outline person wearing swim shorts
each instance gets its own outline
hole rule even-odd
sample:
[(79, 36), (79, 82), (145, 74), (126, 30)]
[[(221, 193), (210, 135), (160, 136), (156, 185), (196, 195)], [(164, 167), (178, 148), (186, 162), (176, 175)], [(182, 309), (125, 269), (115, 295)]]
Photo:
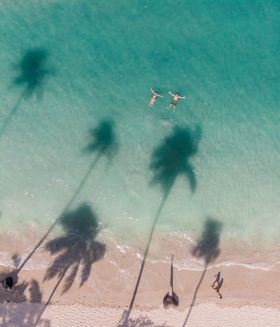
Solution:
[(171, 102), (167, 108), (168, 109), (170, 109), (171, 106), (173, 106), (173, 111), (175, 111), (177, 103), (180, 100), (178, 99), (183, 99), (187, 98), (184, 96), (180, 96), (178, 92), (177, 92), (174, 94), (169, 91), (168, 93), (173, 97)]

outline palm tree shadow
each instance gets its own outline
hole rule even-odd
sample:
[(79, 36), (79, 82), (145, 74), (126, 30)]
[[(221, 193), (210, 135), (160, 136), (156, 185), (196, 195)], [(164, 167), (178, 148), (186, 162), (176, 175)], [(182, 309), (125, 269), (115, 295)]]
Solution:
[(193, 247), (192, 253), (195, 257), (199, 258), (203, 258), (205, 265), (200, 279), (195, 290), (192, 301), (190, 305), (188, 313), (182, 327), (186, 326), (196, 299), (198, 291), (205, 276), (209, 263), (213, 262), (220, 254), (219, 243), (222, 226), (221, 222), (211, 218), (208, 218), (205, 223), (204, 230), (201, 237), (194, 248)]
[(94, 153), (96, 154), (95, 158), (90, 165), (88, 170), (81, 181), (76, 191), (73, 196), (68, 203), (65, 209), (66, 211), (76, 198), (85, 184), (93, 169), (96, 165), (102, 156), (106, 157), (110, 163), (118, 151), (118, 143), (115, 131), (115, 125), (114, 121), (106, 119), (108, 120), (103, 120), (99, 123), (97, 127), (90, 129), (90, 141), (86, 148), (82, 152), (86, 154), (90, 154)]
[[(0, 320), (3, 326), (35, 327), (37, 323), (40, 323), (40, 326), (49, 327), (51, 326), (50, 321), (46, 319), (40, 319), (40, 309), (38, 310), (38, 304), (42, 303), (42, 293), (40, 289), (39, 285), (37, 281), (33, 279), (30, 283), (24, 281), (17, 285), (13, 288), (12, 293), (2, 289), (0, 291), (0, 302), (6, 304), (0, 306)], [(23, 307), (22, 303), (26, 304)], [(35, 302), (37, 305), (34, 305)]]
[(95, 159), (93, 160), (88, 169), (77, 188), (75, 192), (66, 205), (61, 215), (55, 220), (46, 233), (35, 246), (18, 269), (18, 273), (19, 272), (42, 244), (51, 232), (56, 225), (58, 221), (63, 220), (63, 217), (75, 200), (84, 186), (93, 169), (102, 156), (105, 156), (108, 160), (112, 161), (113, 157), (117, 154), (118, 148), (118, 144), (115, 132), (115, 123), (110, 120), (102, 120), (97, 127), (90, 130), (90, 136), (91, 136), (89, 144), (82, 152), (88, 154), (96, 153)]
[(198, 126), (193, 130), (176, 126), (170, 135), (166, 137), (160, 145), (153, 150), (150, 166), (149, 166), (153, 173), (153, 177), (149, 185), (160, 185), (163, 193), (163, 198), (157, 212), (150, 231), (143, 258), (134, 291), (127, 311), (123, 314), (122, 321), (123, 326), (126, 326), (135, 300), (147, 257), (152, 239), (160, 214), (165, 203), (177, 178), (181, 175), (185, 176), (190, 185), (191, 191), (194, 192), (196, 188), (196, 177), (194, 168), (190, 162), (190, 159), (198, 153), (198, 145), (202, 134), (200, 126)]
[(65, 279), (62, 291), (62, 295), (69, 290), (73, 284), (80, 270), (80, 288), (87, 281), (90, 275), (92, 264), (104, 257), (106, 249), (106, 245), (95, 240), (100, 230), (100, 226), (98, 222), (98, 218), (89, 205), (83, 204), (74, 211), (69, 212), (62, 216), (60, 222), (64, 231), (64, 234), (47, 242), (45, 249), (52, 255), (56, 256), (51, 265), (48, 269), (44, 278), (44, 282), (57, 276), (58, 280), (49, 297), (40, 316), (41, 316), (50, 302), (62, 280)]
[(67, 272), (70, 272), (66, 279), (65, 284), (63, 289), (63, 293), (69, 290), (73, 283), (80, 267), (82, 268), (80, 282), (81, 287), (88, 279), (91, 271), (91, 267), (94, 262), (99, 260), (104, 256), (106, 248), (104, 244), (94, 240), (100, 231), (99, 219), (98, 218), (89, 205), (84, 203), (80, 206), (75, 211), (66, 213), (62, 218), (60, 222), (64, 231), (64, 235), (48, 241), (45, 247), (47, 251), (49, 251), (51, 255), (57, 255), (51, 266), (48, 269), (44, 280), (50, 279), (56, 276), (60, 277)]
[(153, 321), (148, 318), (144, 316), (141, 316), (135, 319), (129, 318), (129, 319), (126, 324), (127, 325), (122, 325), (119, 327), (123, 326), (124, 327), (144, 327), (142, 326), (151, 327), (168, 327), (168, 325), (166, 325), (166, 323), (160, 325), (156, 325)]
[(38, 97), (42, 97), (43, 87), (48, 76), (55, 74), (53, 73), (55, 72), (47, 67), (48, 59), (49, 55), (47, 50), (42, 48), (34, 48), (28, 50), (24, 53), (22, 58), (18, 64), (14, 66), (15, 71), (16, 69), (17, 75), (13, 81), (13, 85), (17, 87), (21, 87), (23, 89), (21, 94), (7, 117), (4, 121), (0, 130), (0, 138), (4, 133), (13, 118), (17, 112), (23, 100), (29, 99), (32, 95), (36, 93)]
[(176, 126), (171, 135), (166, 137), (162, 143), (153, 151), (150, 167), (154, 174), (154, 176), (151, 182), (152, 185), (160, 185), (164, 194), (168, 196), (178, 176), (181, 175), (185, 176), (190, 185), (191, 192), (194, 192), (196, 188), (196, 180), (195, 169), (189, 160), (198, 153), (198, 145), (202, 135), (202, 130), (200, 126), (196, 126), (193, 132), (190, 128), (184, 128)]

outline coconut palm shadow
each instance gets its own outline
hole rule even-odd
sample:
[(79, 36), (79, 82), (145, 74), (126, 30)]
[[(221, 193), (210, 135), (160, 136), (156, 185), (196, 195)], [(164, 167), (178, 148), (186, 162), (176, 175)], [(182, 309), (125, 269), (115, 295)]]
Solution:
[(53, 74), (53, 70), (47, 68), (48, 56), (49, 56), (48, 51), (42, 48), (34, 48), (26, 51), (18, 65), (13, 66), (17, 72), (17, 77), (13, 81), (13, 85), (24, 89), (7, 117), (4, 121), (0, 130), (0, 139), (9, 125), (12, 119), (17, 112), (23, 100), (31, 97), (35, 92), (38, 96), (42, 94), (43, 86), (46, 80), (49, 75)]
[(48, 269), (44, 278), (44, 282), (57, 276), (58, 280), (49, 297), (40, 316), (44, 313), (43, 312), (50, 302), (62, 280), (65, 279), (62, 291), (62, 295), (70, 289), (79, 271), (80, 271), (80, 287), (87, 281), (90, 275), (92, 264), (100, 259), (105, 255), (106, 245), (95, 240), (100, 230), (100, 227), (97, 216), (88, 204), (82, 204), (78, 209), (67, 213), (61, 218), (60, 223), (62, 226), (64, 234), (47, 242), (45, 249), (50, 252), (50, 254), (56, 256), (51, 265)]
[[(20, 327), (34, 327), (38, 323), (43, 327), (50, 327), (51, 325), (49, 320), (39, 318), (40, 313), (39, 304), (42, 303), (42, 293), (40, 289), (39, 285), (37, 281), (33, 279), (30, 283), (25, 282), (25, 281), (15, 286), (12, 292), (9, 292), (2, 289), (0, 291), (0, 296), (1, 302), (6, 304), (0, 306), (0, 316), (1, 326)], [(22, 303), (26, 304), (23, 307)]]
[(213, 262), (220, 254), (219, 243), (222, 226), (221, 222), (209, 217), (205, 223), (204, 230), (201, 237), (197, 243), (197, 245), (193, 248), (192, 253), (195, 257), (199, 258), (203, 258), (205, 265), (200, 279), (196, 287), (191, 304), (190, 305), (188, 313), (182, 327), (186, 326), (196, 299), (198, 291), (205, 276), (209, 263)]
[(83, 150), (84, 153), (89, 154), (96, 153), (95, 159), (93, 160), (81, 181), (77, 188), (75, 192), (66, 205), (61, 215), (55, 220), (46, 233), (35, 246), (18, 269), (18, 273), (41, 245), (51, 232), (59, 220), (60, 221), (62, 219), (67, 211), (79, 194), (86, 182), (93, 169), (102, 156), (107, 157), (110, 162), (116, 154), (118, 150), (118, 144), (115, 132), (115, 125), (113, 121), (109, 120), (102, 120), (97, 127), (90, 130), (91, 139), (88, 146)]
[(144, 327), (142, 326), (151, 327), (168, 327), (168, 325), (166, 325), (166, 323), (160, 325), (156, 325), (153, 321), (148, 318), (144, 316), (141, 316), (135, 319), (132, 319), (130, 318), (127, 323), (124, 327)]
[(194, 192), (196, 188), (196, 175), (193, 167), (189, 160), (198, 153), (198, 146), (201, 136), (201, 129), (198, 125), (194, 130), (175, 126), (170, 136), (166, 137), (160, 145), (153, 151), (150, 165), (153, 175), (150, 185), (160, 185), (163, 192), (163, 198), (157, 212), (150, 231), (148, 239), (136, 284), (128, 310), (123, 314), (122, 321), (123, 326), (126, 326), (128, 320), (135, 300), (147, 257), (154, 232), (158, 220), (163, 207), (177, 178), (181, 175), (185, 176), (190, 185), (191, 191)]

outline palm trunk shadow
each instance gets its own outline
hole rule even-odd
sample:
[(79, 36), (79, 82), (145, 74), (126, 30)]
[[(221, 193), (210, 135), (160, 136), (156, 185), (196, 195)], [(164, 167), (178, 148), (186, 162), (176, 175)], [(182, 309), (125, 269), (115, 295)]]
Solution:
[(122, 321), (120, 326), (124, 327), (128, 325), (129, 318), (132, 310), (137, 293), (138, 289), (141, 279), (147, 257), (151, 243), (155, 229), (157, 223), (161, 212), (169, 194), (169, 190), (168, 192), (166, 192), (159, 207), (152, 226), (149, 236), (147, 244), (145, 249), (143, 258), (140, 269), (135, 287), (133, 293), (129, 306), (128, 310), (123, 313)]
[(69, 208), (76, 198), (85, 184), (92, 170), (95, 166), (100, 158), (102, 154), (103, 153), (99, 153), (95, 159), (90, 166), (87, 172), (82, 180), (79, 185), (76, 191), (72, 197), (67, 204), (62, 213), (52, 224), (46, 233), (35, 246), (31, 252), (29, 254), (24, 261), (17, 270), (17, 274), (18, 274), (29, 260), (34, 254), (36, 251), (42, 244), (54, 228), (59, 221), (63, 215)]
[(20, 96), (12, 109), (2, 125), (1, 129), (0, 130), (0, 138), (1, 138), (9, 125), (12, 119), (17, 112), (25, 96), (25, 92), (23, 92)]
[(207, 269), (207, 263), (205, 263), (205, 266), (203, 272), (199, 281), (195, 290), (192, 301), (190, 305), (190, 307), (188, 313), (184, 322), (182, 326), (183, 327), (185, 327), (186, 326), (192, 310), (195, 303), (195, 302), (197, 295), (198, 291), (205, 276)]
[(51, 293), (47, 301), (43, 307), (36, 320), (33, 326), (34, 327), (36, 327), (40, 320), (47, 307), (50, 303), (50, 302), (56, 291), (63, 279), (66, 273), (66, 269), (62, 274), (58, 280)]

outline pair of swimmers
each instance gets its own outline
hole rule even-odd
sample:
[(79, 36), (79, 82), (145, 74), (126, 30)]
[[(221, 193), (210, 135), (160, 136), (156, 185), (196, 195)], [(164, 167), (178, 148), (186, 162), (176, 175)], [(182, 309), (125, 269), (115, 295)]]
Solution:
[[(174, 94), (169, 91), (168, 93), (173, 97), (171, 101), (171, 102), (167, 108), (168, 109), (173, 106), (173, 110), (175, 111), (177, 103), (180, 100), (178, 99), (183, 99), (187, 98), (184, 96), (180, 96), (178, 92), (177, 92)], [(153, 106), (156, 101), (158, 97), (164, 97), (158, 93), (151, 88), (152, 96), (149, 103), (149, 106)]]

